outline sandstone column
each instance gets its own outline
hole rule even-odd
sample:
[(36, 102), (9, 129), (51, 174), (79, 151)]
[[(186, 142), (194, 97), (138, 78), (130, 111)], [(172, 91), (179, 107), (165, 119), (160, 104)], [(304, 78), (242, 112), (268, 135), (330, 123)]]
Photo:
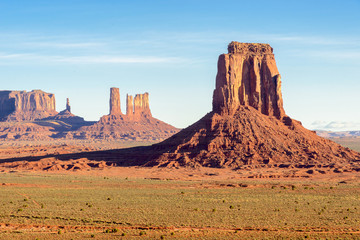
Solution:
[(110, 115), (117, 115), (121, 114), (120, 101), (120, 99), (119, 88), (112, 87), (111, 89), (110, 87)]
[(133, 116), (134, 112), (133, 97), (132, 95), (128, 95), (127, 93), (126, 108), (126, 115), (129, 116)]

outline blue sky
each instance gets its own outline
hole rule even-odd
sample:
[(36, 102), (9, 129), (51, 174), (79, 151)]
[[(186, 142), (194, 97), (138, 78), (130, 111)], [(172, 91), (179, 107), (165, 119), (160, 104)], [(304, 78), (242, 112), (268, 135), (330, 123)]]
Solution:
[(60, 1), (22, 0), (13, 1), (1, 0), (0, 5), (0, 68), (1, 90), (24, 90), (41, 89), (55, 94), (59, 111), (65, 109), (65, 98), (69, 97), (73, 113), (91, 120), (97, 120), (103, 115), (108, 114), (109, 87), (119, 87), (124, 111), (125, 95), (150, 92), (150, 108), (154, 116), (177, 127), (187, 127), (211, 110), (212, 94), (215, 84), (217, 56), (225, 52), (230, 41), (269, 43), (273, 47), (278, 67), (282, 77), (285, 108), (288, 115), (303, 122), (305, 126), (312, 129), (345, 130), (360, 130), (360, 113), (359, 109), (360, 89), (360, 1), (199, 1), (120, 1), (64, 0)]

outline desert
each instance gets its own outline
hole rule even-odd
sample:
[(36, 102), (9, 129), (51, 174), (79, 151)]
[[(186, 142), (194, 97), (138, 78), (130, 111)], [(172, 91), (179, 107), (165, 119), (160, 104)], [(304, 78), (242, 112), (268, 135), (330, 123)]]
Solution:
[[(14, 32), (0, 32), (0, 74), (3, 85), (0, 90), (0, 239), (360, 239), (360, 126), (357, 122), (358, 88), (358, 45), (355, 21), (337, 20), (353, 30), (346, 35), (346, 28), (337, 26), (321, 4), (283, 3), (259, 1), (260, 5), (230, 1), (227, 5), (211, 2), (160, 3), (143, 1), (128, 3), (112, 1), (101, 3), (95, 1), (71, 3), (66, 2), (16, 4), (5, 1), (3, 7), (24, 21), (0, 23), (0, 26), (12, 26)], [(360, 9), (360, 4), (337, 6), (328, 2), (327, 11), (358, 20), (358, 15), (343, 13)], [(26, 33), (28, 28), (33, 31), (48, 30), (36, 36)], [(333, 24), (330, 30), (323, 20)], [(279, 9), (288, 9), (278, 16)], [(297, 15), (300, 10), (309, 15)], [(4, 19), (12, 17), (4, 12)], [(296, 35), (296, 31), (310, 36)], [(281, 29), (288, 34), (277, 34)], [(326, 34), (334, 33), (329, 39)]]
[[(159, 143), (131, 141), (127, 141), (121, 137), (97, 140), (97, 134), (88, 139), (60, 138), (53, 143), (26, 141), (18, 145), (4, 144), (1, 150), (1, 161), (0, 165), (3, 214), (1, 228), (2, 238), (73, 238), (92, 238), (109, 239), (118, 237), (131, 238), (215, 238), (219, 239), (248, 238), (302, 238), (354, 237), (360, 234), (358, 200), (359, 187), (360, 153), (318, 136), (315, 132), (305, 129), (299, 122), (288, 117), (283, 108), (280, 76), (277, 70), (272, 48), (268, 45), (231, 42), (228, 47), (229, 53), (220, 55), (213, 99), (213, 110), (197, 122)], [(134, 120), (145, 118), (144, 124), (154, 129), (146, 94), (139, 106), (144, 106), (144, 110), (131, 111), (132, 97), (127, 96), (127, 115), (121, 114), (119, 90), (112, 87), (110, 101), (110, 114), (101, 118), (99, 122), (82, 128), (94, 129), (100, 133), (110, 127), (112, 133), (118, 129), (125, 135), (135, 130), (127, 128)], [(69, 99), (65, 111), (70, 114)]]

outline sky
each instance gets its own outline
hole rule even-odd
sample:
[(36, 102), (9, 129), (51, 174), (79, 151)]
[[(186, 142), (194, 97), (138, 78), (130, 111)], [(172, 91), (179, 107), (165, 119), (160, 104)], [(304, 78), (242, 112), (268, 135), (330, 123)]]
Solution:
[(302, 122), (306, 128), (337, 131), (350, 130), (360, 130), (360, 13), (360, 0), (334, 1), (236, 1), (168, 0), (164, 1), (80, 0), (0, 0), (0, 90), (27, 90), (38, 89), (55, 94), (57, 111), (65, 109), (66, 97), (70, 98), (72, 112), (94, 122), (109, 112), (109, 87), (119, 87), (122, 109), (125, 113), (126, 94), (150, 93), (150, 109), (154, 117), (180, 128), (184, 128), (198, 120), (211, 110), (212, 94), (214, 90), (218, 55), (227, 52), (227, 46), (231, 41), (268, 43), (273, 47), (278, 68), (282, 78), (282, 89), (285, 111), (289, 116)]

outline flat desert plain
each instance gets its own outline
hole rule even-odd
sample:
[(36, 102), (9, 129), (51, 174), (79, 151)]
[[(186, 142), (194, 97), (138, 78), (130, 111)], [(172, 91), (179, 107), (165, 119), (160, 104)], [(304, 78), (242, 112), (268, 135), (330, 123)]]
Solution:
[[(103, 166), (94, 168), (74, 168), (70, 170), (53, 169), (48, 171), (22, 168), (0, 168), (0, 239), (7, 239), (234, 239), (360, 239), (360, 174), (344, 172), (328, 174), (308, 173), (306, 169), (291, 177), (289, 168), (289, 178), (284, 174), (277, 178), (263, 178), (271, 169), (252, 169), (236, 171), (230, 169), (204, 168), (157, 168)], [(90, 147), (85, 144), (74, 146), (69, 143), (51, 147), (33, 146), (26, 146), (11, 147), (22, 154), (31, 156), (72, 152)], [(101, 149), (104, 143), (92, 145), (92, 149)], [(4, 158), (17, 155), (7, 151)], [(33, 148), (33, 152), (22, 152), (27, 148)]]

